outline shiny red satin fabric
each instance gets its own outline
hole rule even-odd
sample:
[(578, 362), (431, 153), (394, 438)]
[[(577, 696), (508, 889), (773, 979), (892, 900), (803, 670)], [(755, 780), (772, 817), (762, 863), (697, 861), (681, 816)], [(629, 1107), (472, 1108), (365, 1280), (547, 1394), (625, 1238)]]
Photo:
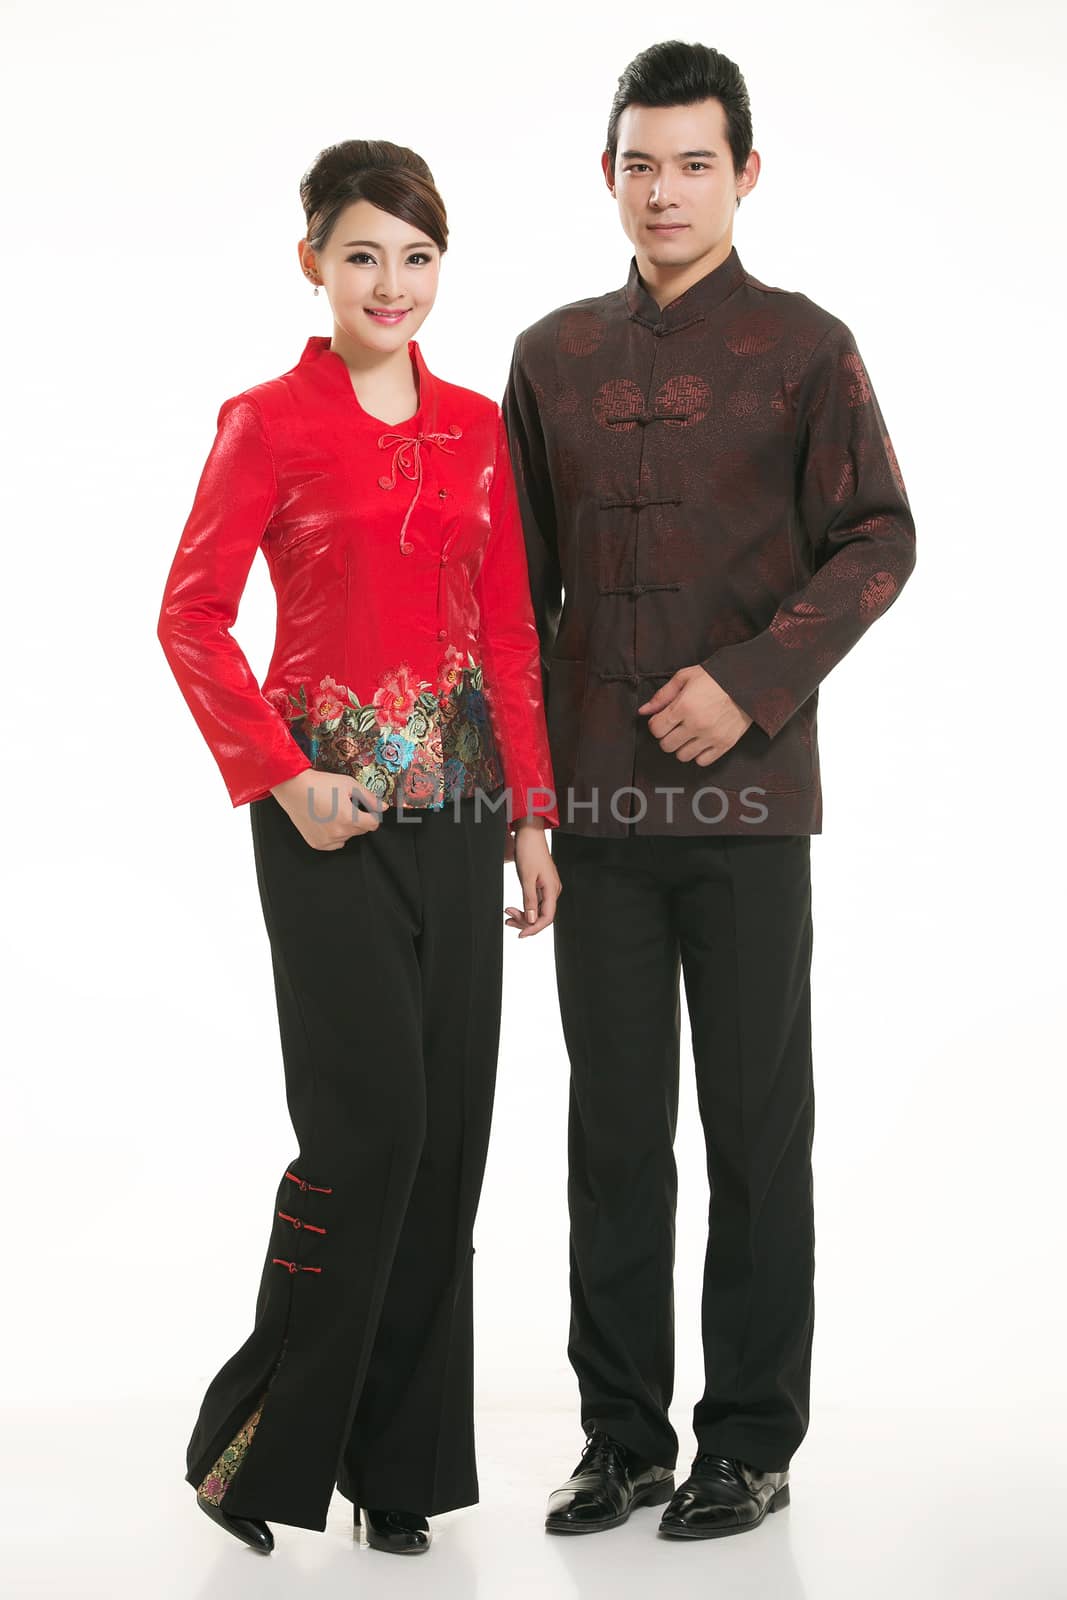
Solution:
[[(533, 813), (559, 825), (543, 706), (540, 653), (507, 438), (496, 401), (431, 375), (415, 340), (408, 347), (420, 394), (417, 412), (401, 424), (384, 424), (361, 407), (344, 362), (324, 335), (310, 338), (296, 367), (223, 401), (213, 442), (167, 579), (157, 634), (183, 695), (220, 769), (234, 807), (263, 796), (280, 782), (310, 767), (347, 773), (391, 805), (432, 806), (495, 781), (506, 783), (513, 820)], [(231, 631), (252, 562), (262, 548), (279, 604), (275, 647), (261, 687)]]

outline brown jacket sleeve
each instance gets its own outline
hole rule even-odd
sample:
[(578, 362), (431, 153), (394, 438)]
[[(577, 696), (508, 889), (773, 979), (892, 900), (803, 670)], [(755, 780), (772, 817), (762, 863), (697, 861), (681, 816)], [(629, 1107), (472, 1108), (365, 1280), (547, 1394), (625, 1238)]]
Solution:
[(546, 702), (548, 694), (548, 661), (555, 643), (562, 609), (562, 580), (558, 553), (556, 522), (546, 451), (535, 392), (523, 367), (522, 333), (515, 342), (502, 409), (508, 439), (526, 547), (530, 591), (541, 650), (543, 689)]
[(882, 414), (851, 331), (837, 318), (810, 356), (796, 392), (796, 588), (782, 601), (766, 628), (751, 638), (721, 647), (700, 664), (772, 738), (874, 621), (888, 609), (915, 567), (915, 529), (905, 488)]

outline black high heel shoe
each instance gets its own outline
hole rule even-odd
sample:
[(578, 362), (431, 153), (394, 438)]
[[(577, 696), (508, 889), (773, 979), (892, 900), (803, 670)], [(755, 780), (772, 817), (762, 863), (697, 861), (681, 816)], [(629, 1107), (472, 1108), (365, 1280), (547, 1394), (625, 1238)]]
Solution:
[(429, 1549), (432, 1537), (426, 1517), (417, 1513), (392, 1509), (372, 1509), (353, 1504), (354, 1527), (358, 1533), (361, 1521), (361, 1509), (365, 1517), (368, 1544), (374, 1548), (392, 1553), (405, 1554), (423, 1553)]
[(212, 1520), (251, 1547), (265, 1553), (271, 1553), (274, 1547), (273, 1532), (265, 1521), (228, 1514), (221, 1506), (196, 1495), (197, 1504)]

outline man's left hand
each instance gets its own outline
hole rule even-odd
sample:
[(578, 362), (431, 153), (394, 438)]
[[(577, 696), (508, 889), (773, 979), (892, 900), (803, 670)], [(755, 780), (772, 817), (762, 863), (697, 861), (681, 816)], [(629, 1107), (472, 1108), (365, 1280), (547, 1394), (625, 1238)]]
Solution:
[(754, 720), (737, 705), (701, 664), (680, 668), (637, 712), (649, 716), (648, 727), (665, 752), (675, 754), (680, 761), (693, 761), (702, 766), (710, 765), (734, 745)]

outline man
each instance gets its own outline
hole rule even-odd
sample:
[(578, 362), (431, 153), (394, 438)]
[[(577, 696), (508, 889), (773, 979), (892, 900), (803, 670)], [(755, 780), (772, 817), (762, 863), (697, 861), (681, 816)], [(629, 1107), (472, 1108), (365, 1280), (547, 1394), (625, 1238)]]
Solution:
[[(816, 716), (819, 684), (893, 601), (914, 567), (914, 525), (890, 438), (850, 328), (802, 294), (763, 285), (744, 270), (732, 241), (734, 211), (759, 178), (747, 89), (738, 67), (711, 48), (669, 41), (646, 50), (624, 71), (612, 108), (602, 170), (635, 253), (624, 288), (556, 309), (518, 335), (503, 404), (521, 500), (560, 816), (553, 846), (563, 885), (554, 931), (559, 1000), (571, 1068), (569, 1144), (572, 1315), (568, 1353), (579, 1382), (586, 1447), (571, 1479), (550, 1497), (546, 1527), (567, 1534), (616, 1526), (638, 1505), (665, 1505), (659, 1530), (676, 1537), (709, 1537), (752, 1529), (789, 1499), (789, 1462), (808, 1429), (813, 1300), (810, 836), (823, 830)], [(705, 1389), (693, 1412), (697, 1451), (689, 1477), (674, 1491), (678, 1439), (668, 1419), (674, 1377), (673, 1296), (680, 975), (684, 976), (711, 1193), (702, 1313)]]

